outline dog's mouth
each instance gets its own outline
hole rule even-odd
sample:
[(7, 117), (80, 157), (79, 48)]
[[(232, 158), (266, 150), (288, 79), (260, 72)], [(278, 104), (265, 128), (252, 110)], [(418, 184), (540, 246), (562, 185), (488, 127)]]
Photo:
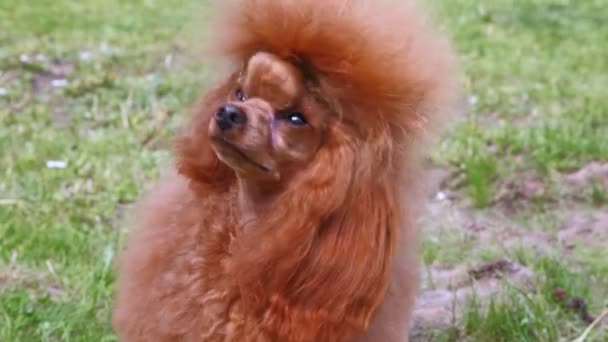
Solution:
[(223, 137), (213, 137), (212, 140), (223, 148), (228, 150), (230, 154), (231, 153), (235, 155), (241, 160), (252, 165), (257, 168), (257, 169), (266, 173), (271, 173), (273, 169), (257, 161), (252, 158), (246, 153), (239, 148), (234, 144), (230, 142)]

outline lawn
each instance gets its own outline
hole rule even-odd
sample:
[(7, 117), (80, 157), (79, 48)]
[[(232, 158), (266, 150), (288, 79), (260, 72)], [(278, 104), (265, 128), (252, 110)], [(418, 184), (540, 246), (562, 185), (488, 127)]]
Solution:
[[(439, 22), (453, 39), (464, 67), (467, 96), (464, 108), (433, 153), (430, 164), (437, 185), (429, 199), (429, 213), (421, 219), (425, 293), (455, 289), (450, 277), (462, 270), (469, 276), (458, 289), (487, 282), (488, 273), (500, 278), (500, 290), (489, 296), (475, 293), (458, 302), (458, 317), (440, 325), (433, 319), (417, 327), (421, 341), (569, 341), (577, 338), (608, 305), (608, 48), (608, 0), (432, 0)], [(199, 24), (207, 14), (204, 0), (113, 0), (5, 0), (0, 3), (0, 277), (0, 341), (115, 341), (108, 322), (112, 304), (115, 257), (125, 236), (131, 205), (170, 161), (170, 143), (211, 72), (195, 54), (202, 39)], [(606, 323), (592, 328), (586, 341), (608, 341)], [(586, 304), (590, 318), (571, 308), (572, 298)], [(526, 282), (508, 276), (514, 267), (526, 270)]]

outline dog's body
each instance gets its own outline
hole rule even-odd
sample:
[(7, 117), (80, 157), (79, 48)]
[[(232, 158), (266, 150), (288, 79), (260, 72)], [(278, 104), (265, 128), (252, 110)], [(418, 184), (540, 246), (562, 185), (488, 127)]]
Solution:
[(418, 148), (438, 111), (444, 110), (454, 98), (456, 84), (450, 48), (409, 4), (388, 4), (383, 1), (343, 0), (328, 2), (309, 0), (233, 0), (220, 27), (222, 56), (234, 64), (230, 75), (202, 98), (186, 131), (178, 140), (176, 171), (166, 176), (139, 207), (139, 222), (121, 259), (117, 307), (112, 321), (122, 341), (406, 341), (418, 279), (414, 214), (419, 197)]
[[(131, 241), (145, 241), (145, 244), (133, 245), (122, 258), (128, 261), (123, 264), (119, 303), (114, 319), (122, 341), (287, 341), (265, 335), (256, 319), (246, 320), (247, 314), (239, 300), (239, 291), (224, 273), (224, 265), (229, 257), (229, 248), (237, 221), (236, 208), (224, 204), (236, 201), (236, 191), (221, 196), (211, 195), (208, 200), (200, 201), (194, 196), (186, 179), (178, 175), (170, 175), (153, 190), (141, 207), (145, 216), (142, 222), (146, 227), (131, 237)], [(415, 254), (411, 253), (395, 263), (393, 282), (375, 320), (371, 324), (369, 331), (354, 341), (406, 341), (410, 311), (415, 295), (417, 278)], [(324, 337), (304, 337), (293, 341), (340, 341), (339, 335), (327, 335)]]

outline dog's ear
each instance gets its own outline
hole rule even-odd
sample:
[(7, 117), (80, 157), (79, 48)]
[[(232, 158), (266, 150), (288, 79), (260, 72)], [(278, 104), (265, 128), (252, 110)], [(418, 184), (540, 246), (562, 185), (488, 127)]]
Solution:
[(399, 218), (396, 202), (386, 166), (372, 163), (383, 159), (372, 149), (347, 141), (348, 135), (344, 134), (336, 141), (335, 136), (318, 154), (312, 167), (299, 177), (295, 186), (281, 197), (272, 212), (262, 214), (244, 227), (242, 234), (235, 239), (232, 252), (233, 258), (232, 271), (246, 303), (255, 308), (265, 330), (280, 340), (301, 341), (326, 340), (341, 340), (345, 337), (366, 330), (386, 291)]
[(194, 108), (192, 117), (184, 132), (176, 139), (175, 144), (177, 170), (181, 174), (199, 184), (217, 187), (224, 186), (234, 179), (234, 175), (230, 168), (220, 161), (212, 148), (208, 133), (209, 124), (213, 114), (222, 103), (227, 100), (228, 96), (232, 90), (234, 84), (235, 76), (231, 76), (225, 81), (219, 85), (206, 91), (206, 92), (196, 104)]

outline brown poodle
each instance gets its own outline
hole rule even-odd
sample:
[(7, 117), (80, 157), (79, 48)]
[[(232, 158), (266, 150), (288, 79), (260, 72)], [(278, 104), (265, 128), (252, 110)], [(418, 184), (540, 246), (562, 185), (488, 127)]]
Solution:
[(177, 140), (176, 167), (140, 205), (138, 227), (131, 236), (121, 260), (116, 309), (112, 321), (121, 341), (407, 341), (409, 322), (418, 279), (414, 217), (416, 203), (424, 200), (418, 191), (422, 176), (417, 170), (420, 147), (437, 124), (436, 116), (451, 106), (457, 94), (457, 80), (451, 47), (411, 3), (374, 0), (224, 0), (212, 33), (218, 38), (216, 51), (232, 66), (228, 75), (203, 97), (183, 135)]

